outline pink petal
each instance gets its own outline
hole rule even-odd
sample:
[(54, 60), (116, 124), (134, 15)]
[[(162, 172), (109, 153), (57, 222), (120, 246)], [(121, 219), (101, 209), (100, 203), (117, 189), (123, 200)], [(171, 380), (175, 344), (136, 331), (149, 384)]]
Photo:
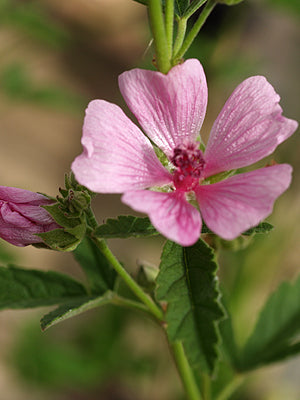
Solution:
[(198, 186), (196, 193), (197, 198), (202, 216), (208, 227), (214, 232), (221, 237), (228, 240), (232, 240), (251, 227), (255, 226), (269, 215), (272, 211), (273, 205), (276, 198), (284, 192), (290, 186), (292, 169), (290, 165), (286, 164), (281, 164), (237, 175), (215, 184)]
[(53, 202), (46, 197), (38, 193), (37, 193), (22, 189), (13, 187), (0, 186), (0, 201), (2, 200), (6, 202), (19, 203), (29, 203), (32, 205), (45, 205), (50, 203)]
[(206, 166), (205, 171), (205, 176), (210, 176), (220, 172), (243, 167), (252, 164), (261, 159), (271, 154), (279, 144), (285, 140), (294, 133), (298, 126), (297, 122), (282, 116), (282, 110), (278, 103), (280, 98), (273, 88), (263, 76), (255, 76), (247, 79), (238, 86), (227, 101), (221, 112), (215, 122), (212, 129), (205, 153)]
[(129, 119), (118, 106), (102, 100), (94, 100), (88, 106), (84, 123), (82, 140), (81, 141), (84, 148), (84, 152), (76, 158), (72, 165), (72, 169), (79, 183), (87, 187), (92, 191), (106, 193), (121, 193), (125, 191), (150, 187), (156, 185), (161, 185), (171, 181), (171, 176), (158, 160), (149, 140), (144, 135)]
[(135, 116), (146, 133), (155, 144), (169, 156), (172, 156), (175, 147), (185, 141), (189, 140), (194, 141), (199, 134), (202, 125), (206, 110), (207, 102), (207, 87), (205, 75), (202, 67), (198, 60), (194, 59), (189, 59), (182, 64), (173, 67), (166, 76), (160, 72), (138, 69), (134, 69), (120, 75), (119, 80), (120, 89), (125, 100), (128, 106)]
[(147, 213), (152, 223), (157, 230), (170, 240), (174, 241), (183, 246), (189, 246), (195, 243), (200, 236), (202, 223), (198, 210), (186, 201), (185, 196), (183, 192), (176, 192), (167, 193), (143, 190), (143, 191), (126, 192), (122, 197), (123, 202), (135, 210), (140, 212)]

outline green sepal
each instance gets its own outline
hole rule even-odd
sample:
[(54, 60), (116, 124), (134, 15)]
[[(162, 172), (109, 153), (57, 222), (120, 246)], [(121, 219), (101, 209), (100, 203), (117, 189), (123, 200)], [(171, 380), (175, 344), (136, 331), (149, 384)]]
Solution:
[(76, 216), (71, 215), (64, 211), (62, 206), (59, 202), (49, 206), (43, 206), (47, 211), (53, 218), (61, 227), (48, 232), (44, 232), (36, 235), (41, 238), (48, 247), (54, 250), (61, 251), (73, 251), (78, 245), (81, 241), (85, 235), (86, 231), (86, 227), (85, 216), (83, 215), (79, 218), (77, 212)]
[(59, 251), (70, 252), (75, 250), (78, 245), (79, 245), (85, 234), (86, 226), (82, 224), (82, 225), (73, 228), (69, 228), (70, 234), (67, 229), (57, 229), (47, 232), (41, 233), (37, 235), (42, 239), (47, 246), (53, 250)]
[(100, 296), (108, 290), (113, 290), (115, 283), (117, 274), (95, 244), (89, 237), (85, 237), (80, 244), (75, 250), (73, 254), (76, 260), (79, 264), (83, 270), (86, 276), (91, 294)]
[(65, 211), (64, 211), (62, 206), (60, 203), (56, 203), (52, 205), (41, 206), (53, 217), (53, 218), (57, 223), (59, 225), (64, 228), (73, 228), (81, 224), (82, 224), (82, 219), (80, 219), (78, 215), (74, 216), (69, 214)]
[(13, 266), (7, 267), (0, 267), (0, 309), (18, 309), (38, 307), (58, 304), (87, 296), (87, 291), (83, 285), (67, 275), (52, 271), (42, 271), (30, 269), (25, 269)]
[(167, 303), (166, 321), (169, 340), (173, 343), (178, 340), (182, 341), (189, 362), (192, 367), (212, 375), (218, 360), (218, 353), (217, 349), (219, 342), (218, 322), (224, 317), (224, 312), (220, 302), (220, 296), (216, 274), (218, 268), (214, 252), (204, 241), (200, 240), (192, 247), (182, 247), (168, 240), (163, 250), (157, 284), (156, 296), (157, 300)]
[(294, 283), (285, 282), (280, 285), (275, 292), (271, 294), (262, 309), (255, 327), (246, 344), (242, 352), (242, 356), (241, 371), (247, 371), (263, 365), (282, 360), (295, 354), (300, 351), (300, 343), (299, 339), (300, 331), (300, 275)]
[(91, 309), (110, 303), (113, 293), (111, 292), (106, 292), (103, 296), (99, 297), (87, 297), (83, 299), (78, 299), (67, 303), (60, 306), (54, 310), (43, 316), (40, 322), (42, 331), (44, 331), (49, 328), (58, 323), (70, 318), (78, 315)]
[(213, 175), (207, 178), (203, 181), (203, 184), (207, 183), (211, 184), (216, 183), (220, 181), (224, 180), (231, 176), (233, 176), (236, 172), (236, 170), (229, 170), (231, 171), (226, 171), (219, 173), (215, 175)]

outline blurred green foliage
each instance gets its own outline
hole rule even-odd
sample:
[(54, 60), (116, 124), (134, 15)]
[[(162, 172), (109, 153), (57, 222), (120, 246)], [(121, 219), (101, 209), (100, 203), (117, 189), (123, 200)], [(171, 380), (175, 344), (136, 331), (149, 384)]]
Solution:
[(156, 370), (157, 360), (154, 356), (147, 354), (134, 355), (130, 346), (124, 338), (124, 333), (127, 324), (133, 322), (130, 313), (125, 310), (114, 307), (108, 307), (88, 316), (84, 323), (67, 325), (67, 334), (63, 334), (62, 330), (53, 329), (43, 334), (37, 328), (37, 324), (30, 324), (23, 327), (18, 336), (18, 340), (11, 360), (19, 373), (27, 382), (33, 385), (53, 390), (70, 388), (77, 389), (98, 387), (108, 379), (131, 375), (136, 376), (153, 374)]
[(80, 111), (84, 108), (86, 101), (84, 98), (77, 94), (69, 93), (66, 89), (53, 85), (43, 85), (36, 83), (26, 67), (20, 63), (14, 63), (8, 65), (0, 71), (0, 83), (1, 91), (13, 100), (18, 101), (24, 101), (35, 104), (55, 108), (64, 111), (69, 111), (73, 112)]
[(0, 25), (8, 25), (22, 31), (22, 32), (39, 41), (55, 49), (62, 49), (69, 44), (71, 40), (71, 36), (67, 30), (62, 25), (55, 21), (43, 8), (40, 1), (31, 1), (21, 2), (17, 0), (0, 0)]

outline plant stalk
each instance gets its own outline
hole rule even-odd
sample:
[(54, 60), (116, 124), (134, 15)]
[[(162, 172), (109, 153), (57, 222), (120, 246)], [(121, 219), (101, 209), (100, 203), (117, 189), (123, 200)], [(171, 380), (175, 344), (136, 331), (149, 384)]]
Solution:
[(188, 400), (203, 400), (199, 389), (196, 382), (191, 368), (187, 360), (182, 343), (183, 342), (177, 341), (171, 345), (171, 346), (178, 371), (182, 381), (182, 383), (186, 392)]
[(162, 9), (161, 0), (149, 0), (149, 12), (150, 24), (154, 42), (156, 60), (156, 64), (159, 71), (165, 74), (171, 69), (171, 64), (169, 54), (169, 50), (168, 43), (164, 21), (164, 18)]

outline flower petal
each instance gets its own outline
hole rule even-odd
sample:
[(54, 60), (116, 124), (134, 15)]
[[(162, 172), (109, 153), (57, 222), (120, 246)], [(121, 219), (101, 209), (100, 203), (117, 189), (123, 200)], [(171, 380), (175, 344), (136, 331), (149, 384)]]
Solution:
[(206, 167), (205, 172), (206, 177), (225, 171), (250, 165), (272, 153), (278, 145), (294, 133), (298, 125), (296, 121), (282, 117), (282, 110), (278, 103), (280, 98), (273, 88), (263, 76), (255, 76), (247, 79), (238, 86), (227, 101), (221, 112), (214, 123), (205, 152)]
[(292, 169), (290, 165), (286, 164), (282, 164), (260, 169), (246, 173), (239, 174), (220, 182), (209, 185), (202, 185), (197, 188), (196, 194), (202, 216), (207, 225), (210, 229), (221, 237), (228, 240), (232, 240), (251, 227), (255, 226), (272, 212), (273, 204), (277, 197), (283, 193), (290, 186)]
[(185, 141), (190, 140), (194, 141), (199, 134), (202, 125), (206, 110), (207, 102), (207, 87), (205, 75), (202, 67), (199, 61), (195, 59), (190, 59), (181, 64), (172, 68), (167, 75), (161, 73), (161, 72), (137, 69), (125, 72), (119, 76), (119, 84), (121, 92), (128, 106), (135, 116), (146, 133), (155, 144), (169, 156), (173, 156), (173, 149), (178, 145)]
[(156, 185), (162, 185), (171, 181), (171, 176), (158, 160), (149, 140), (145, 136), (130, 120), (119, 107), (115, 105), (102, 100), (94, 100), (88, 106), (84, 123), (82, 140), (81, 141), (85, 151), (73, 161), (72, 169), (78, 182), (93, 191), (105, 193), (121, 193), (127, 190), (132, 190), (150, 187)]
[(123, 202), (135, 210), (140, 212), (147, 213), (154, 227), (166, 237), (171, 240), (183, 246), (189, 246), (195, 243), (200, 236), (202, 223), (200, 215), (198, 210), (186, 201), (185, 196), (183, 192), (176, 192), (167, 193), (143, 190), (141, 191), (126, 192), (122, 197)]
[(32, 205), (45, 205), (51, 203), (53, 203), (53, 201), (48, 199), (48, 198), (38, 193), (33, 192), (23, 189), (13, 187), (1, 186), (0, 187), (0, 201), (2, 200), (6, 202), (19, 203), (29, 203)]

